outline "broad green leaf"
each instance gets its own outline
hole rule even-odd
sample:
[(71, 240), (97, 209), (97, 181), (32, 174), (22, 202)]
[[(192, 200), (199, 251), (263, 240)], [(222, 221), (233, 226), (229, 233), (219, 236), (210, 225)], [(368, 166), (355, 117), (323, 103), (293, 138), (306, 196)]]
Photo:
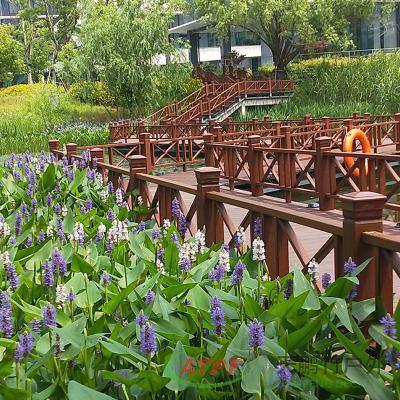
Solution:
[(55, 165), (52, 163), (47, 166), (47, 167), (45, 171), (42, 176), (41, 180), (40, 185), (44, 191), (45, 192), (49, 192), (54, 188), (55, 182)]
[(105, 394), (101, 393), (97, 391), (72, 380), (68, 384), (68, 395), (69, 399), (99, 400), (114, 400), (114, 398)]
[(171, 379), (166, 386), (168, 389), (175, 392), (185, 390), (192, 383), (185, 377), (185, 373), (182, 371), (189, 359), (183, 347), (182, 342), (178, 341), (172, 354), (169, 360), (164, 369), (162, 377)]
[(189, 290), (189, 291), (186, 296), (186, 297), (191, 303), (192, 307), (207, 311), (210, 309), (210, 296), (198, 285)]
[(352, 314), (359, 322), (361, 322), (367, 319), (375, 310), (375, 299), (370, 299), (359, 301), (353, 301), (351, 306)]
[(72, 271), (76, 272), (80, 272), (90, 274), (93, 272), (93, 266), (91, 265), (78, 254), (74, 252), (72, 259), (71, 267)]
[(129, 348), (120, 343), (119, 343), (112, 339), (104, 337), (98, 342), (103, 346), (109, 351), (113, 354), (124, 356), (128, 359), (135, 362), (142, 362), (147, 364), (147, 359), (143, 356), (131, 348)]
[(336, 396), (351, 395), (361, 395), (363, 392), (362, 388), (356, 385), (348, 379), (341, 373), (339, 371), (335, 372), (325, 366), (313, 363), (289, 362), (292, 367), (301, 374), (306, 376), (313, 381), (319, 386), (327, 391), (336, 395)]
[(324, 322), (325, 318), (328, 318), (334, 304), (332, 304), (315, 318), (310, 320), (304, 327), (295, 331), (291, 333), (287, 337), (281, 337), (279, 340), (279, 344), (290, 352), (294, 350), (303, 348), (316, 335), (321, 328)]
[(303, 309), (314, 310), (320, 310), (320, 302), (315, 292), (310, 283), (303, 274), (299, 268), (294, 269), (294, 297), (298, 296), (305, 292), (308, 292), (308, 295), (303, 305)]
[(127, 297), (135, 288), (138, 282), (134, 281), (125, 288), (117, 295), (114, 297), (109, 301), (103, 305), (103, 310), (105, 313), (110, 315), (114, 313), (119, 306), (122, 301), (127, 298)]
[(60, 337), (62, 342), (64, 346), (71, 344), (78, 348), (82, 348), (84, 343), (83, 331), (86, 325), (87, 320), (84, 316), (71, 323), (61, 328), (52, 328), (53, 331), (57, 333)]
[(38, 393), (34, 393), (32, 399), (35, 400), (45, 400), (51, 397), (51, 396), (58, 385), (58, 379), (56, 379), (52, 384), (42, 391)]
[(158, 373), (154, 371), (149, 370), (145, 371), (140, 371), (138, 375), (132, 380), (134, 384), (138, 385), (140, 387), (148, 393), (157, 393), (170, 382), (170, 378), (162, 376)]
[(343, 359), (343, 369), (347, 377), (352, 381), (363, 387), (367, 394), (370, 396), (371, 400), (394, 400), (398, 399), (396, 395), (388, 388), (380, 378), (376, 377), (374, 373), (368, 372), (360, 363), (357, 359), (346, 354)]
[(334, 304), (333, 308), (332, 310), (349, 332), (353, 333), (353, 328), (350, 319), (348, 311), (347, 305), (344, 299), (328, 297), (321, 297), (321, 300), (327, 304), (328, 305)]
[(242, 369), (242, 377), (241, 386), (243, 390), (247, 393), (254, 393), (261, 397), (261, 382), (264, 390), (271, 390), (277, 383), (278, 379), (276, 373), (275, 367), (271, 363), (267, 357), (262, 355), (263, 356), (259, 356), (253, 360), (245, 363)]

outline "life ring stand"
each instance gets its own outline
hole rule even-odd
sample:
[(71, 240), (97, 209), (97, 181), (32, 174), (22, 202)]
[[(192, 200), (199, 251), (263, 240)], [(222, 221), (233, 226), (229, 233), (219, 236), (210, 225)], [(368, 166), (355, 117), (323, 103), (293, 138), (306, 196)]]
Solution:
[[(362, 152), (367, 154), (372, 153), (372, 149), (369, 141), (366, 135), (362, 130), (358, 129), (351, 129), (345, 136), (343, 142), (343, 152), (353, 152), (353, 144), (356, 139), (361, 143), (362, 148)], [(350, 170), (354, 165), (355, 161), (353, 157), (348, 156), (344, 158), (344, 162)], [(360, 172), (359, 168), (355, 168), (351, 173), (356, 177), (360, 177)], [(368, 161), (369, 160), (365, 159), (365, 171), (368, 175)]]

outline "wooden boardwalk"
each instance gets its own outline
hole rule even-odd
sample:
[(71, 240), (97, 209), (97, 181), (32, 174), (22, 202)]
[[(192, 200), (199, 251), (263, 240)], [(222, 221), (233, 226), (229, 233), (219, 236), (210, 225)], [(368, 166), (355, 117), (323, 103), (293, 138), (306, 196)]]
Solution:
[[(315, 213), (319, 217), (327, 218), (330, 222), (334, 221), (341, 226), (341, 219), (342, 215), (341, 211), (335, 210), (322, 212), (317, 209), (308, 208), (304, 203), (299, 203), (293, 202), (289, 204), (281, 199), (266, 196), (256, 197), (252, 197), (250, 193), (242, 190), (228, 191), (228, 184), (227, 180), (221, 179), (221, 191), (227, 192), (234, 195), (236, 194), (238, 198), (245, 196), (265, 205), (271, 204), (275, 207), (280, 204), (285, 211), (294, 210), (298, 215), (300, 219), (302, 215), (309, 217), (311, 213)], [(321, 247), (330, 237), (330, 233), (325, 232), (295, 223), (291, 223), (292, 228), (301, 242), (305, 253), (310, 256), (316, 253)], [(194, 171), (189, 171), (164, 175), (161, 176), (177, 183), (195, 187), (197, 185)], [(241, 208), (230, 205), (227, 205), (227, 211), (229, 215), (236, 227), (239, 227), (245, 216), (247, 211)], [(319, 280), (321, 279), (321, 275), (326, 272), (334, 276), (334, 255), (332, 251), (320, 264)], [(395, 229), (393, 222), (384, 222), (384, 233), (389, 234), (393, 240), (400, 240), (400, 229)], [(298, 257), (289, 243), (289, 256), (290, 268), (302, 267)], [(400, 297), (400, 279), (395, 272), (393, 272), (394, 284), (393, 283), (394, 299), (397, 302)], [(182, 199), (188, 209), (195, 198), (193, 194), (181, 192)], [(149, 187), (150, 191), (154, 194), (156, 186), (152, 184)], [(250, 232), (247, 230), (247, 245), (249, 245)], [(225, 227), (225, 236), (229, 238), (229, 232)]]

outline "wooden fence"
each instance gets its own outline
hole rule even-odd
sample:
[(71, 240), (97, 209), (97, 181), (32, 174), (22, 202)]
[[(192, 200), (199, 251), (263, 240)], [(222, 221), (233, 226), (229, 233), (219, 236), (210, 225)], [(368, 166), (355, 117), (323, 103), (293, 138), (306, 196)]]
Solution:
[[(329, 253), (334, 252), (335, 268), (335, 279), (343, 275), (343, 263), (350, 255), (358, 264), (371, 257), (370, 265), (360, 274), (360, 284), (358, 288), (358, 300), (375, 297), (378, 302), (383, 302), (388, 312), (393, 311), (393, 270), (400, 275), (400, 236), (398, 232), (382, 220), (383, 209), (387, 197), (379, 193), (367, 191), (362, 192), (356, 191), (339, 196), (343, 211), (324, 211), (310, 210), (300, 204), (286, 204), (280, 200), (263, 197), (250, 196), (246, 193), (234, 192), (223, 189), (220, 184), (221, 170), (213, 167), (202, 167), (195, 171), (197, 182), (196, 186), (182, 184), (166, 178), (149, 175), (147, 168), (148, 163), (145, 156), (135, 155), (129, 157), (129, 168), (123, 168), (108, 164), (101, 160), (102, 150), (91, 149), (92, 165), (100, 171), (105, 178), (126, 189), (129, 204), (136, 204), (136, 197), (131, 193), (139, 191), (145, 205), (154, 211), (152, 216), (159, 225), (166, 218), (172, 219), (171, 204), (174, 197), (178, 199), (192, 233), (198, 228), (205, 227), (207, 244), (231, 241), (237, 229), (230, 216), (229, 207), (238, 207), (245, 210), (246, 215), (240, 225), (253, 231), (252, 226), (256, 217), (261, 217), (263, 224), (263, 238), (266, 244), (267, 264), (272, 278), (286, 274), (289, 270), (289, 244), (294, 249), (304, 269), (313, 257), (318, 263), (325, 259)], [(329, 239), (322, 244), (316, 253), (310, 256), (305, 253), (301, 238), (294, 231), (293, 224), (312, 228), (329, 234)], [(65, 155), (70, 161), (74, 158), (79, 158), (76, 145), (69, 144)], [(49, 141), (49, 148), (59, 158), (63, 157), (64, 153), (57, 148), (57, 141)], [(323, 157), (331, 157), (321, 148), (313, 157), (320, 162)], [(281, 149), (281, 154), (293, 154), (291, 150)], [(191, 197), (190, 204), (185, 204), (185, 199)], [(261, 155), (265, 149), (256, 149)]]

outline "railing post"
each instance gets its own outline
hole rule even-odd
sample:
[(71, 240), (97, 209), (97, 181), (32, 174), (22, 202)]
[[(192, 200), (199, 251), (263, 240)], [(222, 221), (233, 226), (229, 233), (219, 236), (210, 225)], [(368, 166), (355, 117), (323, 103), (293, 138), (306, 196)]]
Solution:
[(310, 125), (311, 123), (311, 113), (306, 113), (305, 117), (304, 118), (304, 124), (306, 125)]
[(324, 117), (322, 117), (322, 122), (324, 129), (330, 129), (330, 118), (326, 116)]
[(319, 209), (322, 211), (331, 210), (335, 208), (333, 196), (327, 197), (328, 194), (332, 195), (332, 190), (336, 185), (336, 177), (334, 165), (331, 162), (331, 156), (328, 154), (324, 154), (323, 150), (330, 150), (332, 141), (332, 137), (323, 137), (315, 138), (316, 149), (315, 170), (315, 184), (319, 199)]
[(104, 149), (102, 148), (91, 148), (90, 151), (90, 165), (92, 169), (94, 169), (101, 174), (104, 179), (103, 171), (102, 168), (98, 166), (97, 162), (103, 163), (104, 161)]
[(214, 138), (214, 135), (210, 133), (206, 133), (203, 135), (204, 141), (205, 161), (205, 165), (208, 167), (216, 167), (216, 162), (215, 157), (214, 150), (212, 146)]
[(365, 113), (363, 114), (364, 118), (367, 122), (368, 123), (370, 122), (371, 114), (372, 113)]
[(147, 169), (149, 171), (151, 171), (153, 164), (152, 156), (151, 152), (150, 133), (140, 133), (139, 135), (139, 139), (140, 155), (146, 157)]
[(360, 112), (354, 111), (352, 116), (353, 120), (359, 119), (360, 117)]
[(358, 299), (362, 300), (370, 298), (382, 299), (388, 311), (391, 312), (393, 307), (393, 274), (391, 270), (383, 270), (384, 265), (379, 265), (380, 256), (378, 247), (371, 246), (362, 242), (362, 233), (372, 231), (379, 232), (383, 232), (383, 223), (382, 218), (384, 205), (386, 201), (386, 196), (373, 192), (353, 192), (339, 197), (342, 203), (343, 215), (343, 251), (344, 261), (350, 256), (359, 265), (368, 258), (372, 258), (369, 264), (359, 275)]
[(220, 192), (220, 170), (217, 168), (207, 167), (203, 167), (195, 170), (197, 182), (196, 208), (197, 210), (197, 225), (198, 229), (206, 228), (206, 242), (207, 246), (211, 246), (212, 244), (224, 241), (224, 233), (223, 220), (214, 201), (207, 199), (207, 193), (212, 191), (216, 192)]
[[(278, 166), (279, 180), (283, 185), (285, 192), (285, 198), (287, 203), (290, 203), (292, 200), (292, 193), (291, 188), (292, 182), (295, 182), (296, 171), (295, 170), (295, 163), (293, 155), (290, 153), (280, 153), (278, 160)], [(291, 130), (290, 126), (281, 126), (281, 132), (283, 136), (281, 140), (281, 149), (292, 149)]]
[(214, 141), (218, 143), (222, 143), (223, 142), (223, 138), (222, 136), (223, 132), (223, 128), (220, 126), (215, 126), (214, 129), (214, 133), (215, 139)]
[(257, 117), (253, 117), (255, 118), (252, 118), (252, 127), (253, 131), (257, 131), (259, 126), (259, 121)]
[(54, 152), (60, 150), (60, 141), (56, 139), (49, 139), (48, 142), (49, 152), (53, 154), (57, 160), (58, 158), (59, 160), (58, 154), (57, 154)]
[(394, 117), (395, 121), (394, 130), (394, 134), (396, 149), (396, 151), (400, 151), (400, 113), (396, 113)]
[(259, 135), (252, 135), (248, 137), (248, 161), (249, 165), (250, 179), (251, 191), (253, 196), (259, 196), (263, 195), (263, 177), (264, 173), (263, 168), (263, 155), (262, 151), (257, 151), (253, 148), (260, 146), (261, 140)]
[(73, 143), (69, 143), (67, 144), (66, 145), (67, 158), (70, 163), (71, 161), (71, 160), (77, 153), (77, 144)]
[(207, 132), (210, 133), (214, 133), (215, 121), (213, 120), (209, 120), (208, 123), (208, 127)]
[[(147, 173), (147, 161), (145, 156), (141, 155), (133, 155), (128, 157), (130, 172), (130, 178), (127, 189), (127, 192), (132, 192), (138, 184), (139, 188), (139, 193), (142, 198), (144, 206), (148, 204), (147, 194), (145, 188), (145, 182), (141, 182), (137, 177), (137, 173)], [(132, 207), (134, 204), (134, 199), (132, 194)]]

